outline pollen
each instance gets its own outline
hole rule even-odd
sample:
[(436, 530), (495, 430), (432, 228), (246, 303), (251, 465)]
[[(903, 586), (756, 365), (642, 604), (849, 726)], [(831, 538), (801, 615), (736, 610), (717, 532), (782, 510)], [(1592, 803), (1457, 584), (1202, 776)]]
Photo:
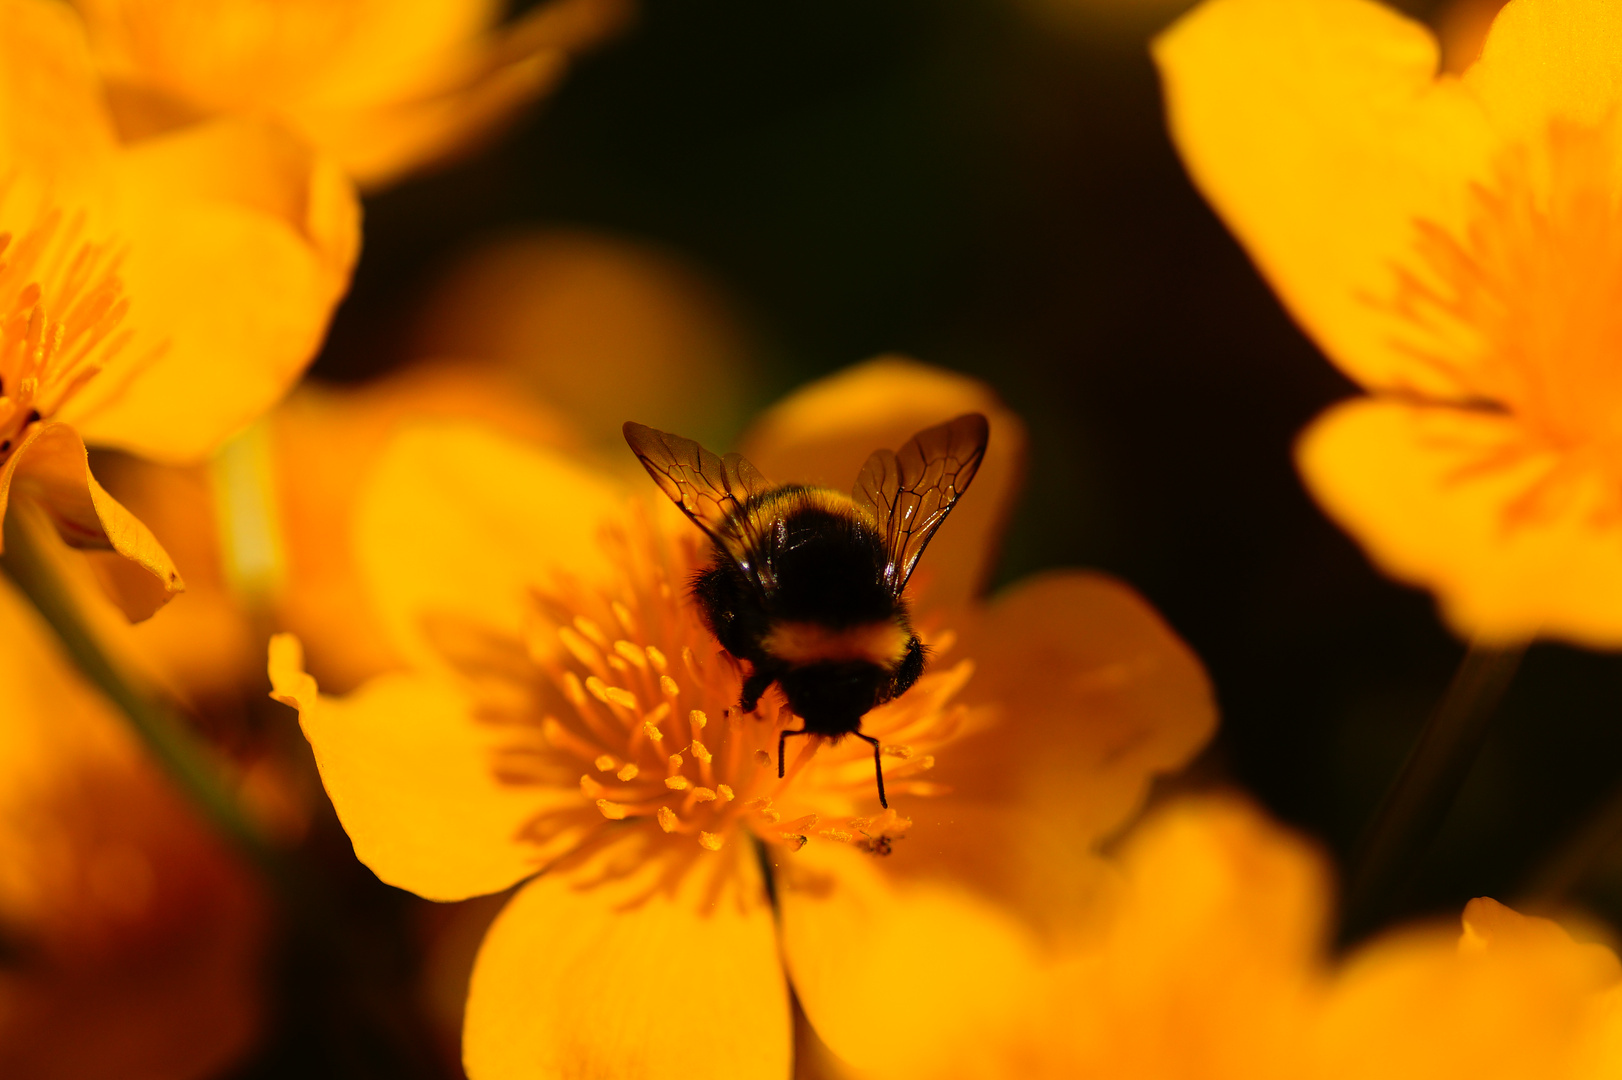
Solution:
[[(82, 219), (65, 219), (59, 212), (45, 211), (25, 228), (0, 232), (0, 462), (21, 445), (33, 424), (54, 417), (72, 398), (95, 393), (86, 389), (127, 350), (130, 334), (122, 325), (128, 309), (118, 271), (119, 257), (109, 245), (87, 241)], [(96, 388), (103, 399), (119, 391), (121, 384), (100, 379)], [(0, 225), (8, 219), (7, 190), (0, 183)]]
[[(751, 714), (740, 713), (743, 667), (722, 651), (682, 586), (706, 554), (688, 538), (664, 539), (644, 516), (625, 523), (604, 529), (616, 580), (591, 585), (569, 578), (535, 591), (521, 655), (531, 667), (514, 688), (489, 694), (491, 714), (518, 744), (501, 747), (502, 761), (524, 760), (523, 783), (566, 783), (572, 790), (525, 826), (521, 834), (542, 843), (584, 843), (596, 829), (636, 830), (657, 841), (648, 851), (729, 848), (738, 831), (786, 851), (798, 851), (812, 838), (878, 851), (905, 828), (896, 817), (862, 818), (877, 803), (871, 750), (858, 740), (815, 739), (794, 754), (794, 769), (779, 779), (775, 756), (780, 732), (803, 727), (774, 687)], [(890, 790), (899, 796), (928, 790), (912, 775), (932, 765), (942, 746), (967, 727), (968, 713), (952, 701), (973, 669), (961, 663), (925, 674), (907, 695), (864, 716), (862, 730), (882, 739)], [(822, 825), (860, 820), (867, 828)]]

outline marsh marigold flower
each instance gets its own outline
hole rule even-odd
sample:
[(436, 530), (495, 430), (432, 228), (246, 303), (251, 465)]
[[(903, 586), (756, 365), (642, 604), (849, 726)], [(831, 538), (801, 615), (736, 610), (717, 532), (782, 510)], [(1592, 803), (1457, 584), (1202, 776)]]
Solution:
[(133, 1080), (187, 1080), (217, 1075), (248, 1049), (262, 1022), (263, 958), (270, 930), (268, 906), (255, 876), (193, 812), (137, 744), (116, 710), (85, 682), (26, 599), (0, 580), (0, 800), (0, 1076), (22, 1078), (124, 1077)]
[(706, 554), (697, 531), (642, 478), (629, 487), (559, 454), (527, 449), (467, 427), (435, 426), (401, 434), (385, 453), (357, 511), (356, 551), (381, 615), (410, 669), (376, 678), (345, 698), (319, 696), (289, 636), (272, 643), (275, 696), (298, 707), (328, 791), (361, 859), (385, 880), (438, 900), (519, 888), (485, 938), (472, 978), (464, 1031), (464, 1059), (474, 1080), (545, 1075), (783, 1076), (791, 1070), (789, 982), (819, 1034), (844, 1059), (877, 1069), (936, 1054), (950, 1028), (1007, 1010), (1007, 985), (1101, 888), (1096, 844), (1136, 808), (1153, 773), (1180, 765), (1205, 741), (1215, 722), (1209, 687), (1195, 658), (1131, 590), (1098, 574), (1055, 572), (1018, 584), (987, 603), (977, 598), (1015, 479), (1022, 439), (1018, 422), (978, 384), (899, 360), (870, 364), (805, 390), (765, 416), (743, 449), (770, 477), (850, 483), (863, 456), (944, 417), (976, 409), (991, 417), (992, 443), (973, 489), (930, 547), (915, 618), (936, 656), (912, 691), (864, 717), (863, 729), (881, 738), (891, 809), (880, 810), (865, 743), (796, 747), (781, 781), (774, 760), (778, 730), (797, 725), (774, 690), (752, 716), (737, 713), (742, 673), (707, 632), (686, 590)]
[(1331, 885), (1323, 858), (1235, 798), (1216, 796), (1178, 801), (1151, 814), (1123, 841), (1106, 901), (1092, 905), (1090, 933), (1070, 947), (1047, 952), (1040, 969), (1002, 988), (1013, 1001), (1006, 1019), (976, 1018), (952, 1034), (944, 1064), (900, 1063), (879, 1073), (824, 1067), (825, 1080), (882, 1076), (894, 1080), (1064, 1080), (1077, 1077), (1130, 1077), (1134, 1080), (1520, 1080), (1591, 1080), (1616, 1075), (1622, 1016), (1622, 966), (1607, 947), (1577, 943), (1552, 921), (1525, 917), (1485, 897), (1465, 907), (1462, 928), (1424, 923), (1387, 933), (1336, 961), (1326, 954)]
[(336, 157), (351, 177), (371, 188), (468, 146), (556, 83), (571, 56), (621, 26), (631, 11), (630, 0), (551, 0), (506, 26), (497, 26), (504, 6), (499, 0), (72, 0), (84, 17), (120, 123), (127, 132), (144, 134), (214, 116), (268, 116)]
[(1543, 633), (1597, 646), (1622, 646), (1622, 229), (1622, 7), (1607, 0), (1512, 0), (1495, 19), (1479, 59), (1458, 77), (1437, 74), (1437, 46), (1427, 29), (1370, 0), (1209, 0), (1160, 38), (1154, 49), (1165, 81), (1172, 131), (1192, 175), (1296, 317), (1336, 364), (1370, 393), (1330, 410), (1305, 433), (1297, 449), (1302, 473), (1320, 501), (1392, 576), (1431, 588), (1457, 629), (1490, 642), (1510, 642)]
[(200, 456), (279, 397), (308, 362), (347, 278), (356, 248), (356, 207), (346, 181), (283, 134), (253, 122), (209, 124), (129, 145), (118, 141), (77, 20), (69, 9), (46, 0), (4, 0), (0, 10), (0, 257), (0, 508), (19, 494), (44, 507), (67, 543), (117, 555), (100, 562), (110, 592), (133, 618), (151, 614), (181, 583), (172, 563), (145, 528), (104, 491), (87, 471), (86, 440), (169, 460)]

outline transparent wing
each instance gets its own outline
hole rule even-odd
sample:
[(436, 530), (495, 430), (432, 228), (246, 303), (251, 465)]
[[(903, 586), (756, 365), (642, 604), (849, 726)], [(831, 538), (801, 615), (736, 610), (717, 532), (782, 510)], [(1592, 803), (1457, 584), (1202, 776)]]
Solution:
[(753, 579), (765, 586), (762, 576), (768, 572), (757, 556), (762, 547), (744, 510), (749, 498), (772, 490), (772, 486), (750, 462), (735, 452), (721, 457), (703, 448), (698, 442), (627, 421), (622, 430), (628, 444), (660, 488)]
[(887, 557), (883, 580), (894, 596), (900, 596), (923, 550), (974, 476), (983, 457), (990, 431), (985, 416), (973, 412), (920, 432), (898, 451), (880, 450), (871, 455), (858, 476), (853, 493), (854, 501), (872, 516), (884, 540)]

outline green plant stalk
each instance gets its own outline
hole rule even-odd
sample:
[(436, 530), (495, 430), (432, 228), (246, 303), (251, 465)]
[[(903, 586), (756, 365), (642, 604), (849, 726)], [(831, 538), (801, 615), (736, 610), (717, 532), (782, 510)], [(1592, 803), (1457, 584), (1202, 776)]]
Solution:
[(66, 652), (85, 677), (118, 709), (139, 741), (204, 818), (279, 889), (290, 885), (287, 860), (243, 809), (205, 749), (190, 734), (185, 721), (171, 708), (150, 698), (130, 682), (109, 657), (83, 617), (72, 593), (43, 548), (40, 536), (15, 506), (4, 522), (5, 549), (0, 565), (52, 628)]

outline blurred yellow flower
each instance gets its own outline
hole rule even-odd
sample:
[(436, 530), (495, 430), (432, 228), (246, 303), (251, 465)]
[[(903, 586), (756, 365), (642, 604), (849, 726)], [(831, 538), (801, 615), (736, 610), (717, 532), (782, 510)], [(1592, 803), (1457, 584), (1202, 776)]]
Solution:
[(468, 147), (555, 84), (571, 56), (622, 26), (632, 12), (630, 0), (552, 0), (507, 26), (499, 26), (500, 0), (72, 0), (86, 19), (98, 64), (108, 79), (112, 104), (122, 131), (144, 135), (212, 116), (236, 115), (271, 117), (337, 158), (355, 181), (372, 188)]
[(117, 554), (98, 563), (110, 592), (132, 618), (147, 617), (182, 585), (172, 563), (145, 528), (103, 491), (88, 471), (85, 440), (170, 460), (199, 456), (276, 400), (312, 357), (354, 260), (358, 223), (354, 196), (341, 176), (275, 129), (240, 121), (205, 125), (127, 146), (117, 141), (78, 21), (70, 10), (48, 0), (3, 0), (0, 17), (0, 151), (9, 165), (0, 178), (0, 511), (12, 495), (24, 496), (46, 508), (63, 538), (75, 546)]
[(1577, 944), (1554, 922), (1522, 916), (1488, 899), (1473, 900), (1464, 911), (1463, 933), (1430, 924), (1388, 933), (1335, 964), (1324, 954), (1331, 887), (1323, 858), (1235, 799), (1204, 798), (1180, 801), (1151, 815), (1123, 844), (1110, 902), (1096, 905), (1091, 939), (1049, 955), (1041, 972), (1000, 987), (1013, 1001), (1004, 1024), (979, 1018), (955, 1034), (943, 1067), (899, 1066), (870, 1074), (825, 1063), (826, 1080), (867, 1075), (907, 1080), (1058, 1080), (1075, 1077), (1130, 1077), (1143, 1080), (1495, 1080), (1592, 1080), (1617, 1074), (1622, 968), (1609, 948)]
[(1513, 0), (1495, 20), (1479, 60), (1460, 77), (1437, 74), (1437, 46), (1427, 29), (1370, 0), (1210, 0), (1157, 40), (1173, 135), (1197, 184), (1246, 246), (1290, 310), (1333, 360), (1373, 395), (1337, 406), (1308, 429), (1297, 448), (1300, 466), (1315, 495), (1392, 576), (1431, 588), (1456, 629), (1502, 644), (1544, 634), (1598, 646), (1622, 646), (1622, 271), (1622, 172), (1618, 165), (1622, 88), (1622, 7), (1607, 0)]
[(527, 878), (487, 935), (471, 979), (463, 1053), (474, 1080), (539, 1075), (784, 1076), (790, 1072), (789, 980), (816, 1030), (841, 1057), (874, 1068), (931, 1055), (950, 1029), (1005, 1008), (1006, 988), (1100, 887), (1096, 845), (1134, 811), (1152, 774), (1185, 763), (1215, 725), (1210, 690), (1196, 659), (1132, 591), (1100, 575), (1059, 571), (1017, 585), (988, 603), (976, 599), (1024, 450), (1020, 425), (981, 385), (910, 363), (884, 360), (809, 388), (766, 416), (745, 449), (769, 476), (814, 482), (825, 468), (849, 484), (863, 456), (944, 417), (977, 408), (992, 418), (992, 444), (970, 497), (932, 546), (915, 613), (937, 660), (913, 691), (863, 719), (883, 743), (892, 810), (879, 812), (866, 746), (804, 746), (776, 777), (776, 732), (791, 722), (774, 692), (755, 717), (737, 714), (741, 675), (701, 625), (685, 585), (705, 556), (694, 529), (641, 481), (630, 489), (559, 454), (525, 449), (469, 427), (435, 426), (402, 433), (385, 452), (357, 511), (357, 553), (385, 626), (413, 669), (375, 679), (345, 699), (319, 696), (290, 634), (273, 641), (270, 667), (276, 697), (298, 707), (328, 791), (360, 858), (386, 881), (446, 901), (503, 890)]
[(122, 1077), (131, 1080), (186, 1080), (217, 1075), (248, 1049), (263, 1020), (262, 962), (270, 931), (268, 906), (255, 877), (191, 811), (134, 741), (116, 711), (83, 681), (26, 600), (0, 580), (0, 804), (0, 1074), (10, 1078)]

